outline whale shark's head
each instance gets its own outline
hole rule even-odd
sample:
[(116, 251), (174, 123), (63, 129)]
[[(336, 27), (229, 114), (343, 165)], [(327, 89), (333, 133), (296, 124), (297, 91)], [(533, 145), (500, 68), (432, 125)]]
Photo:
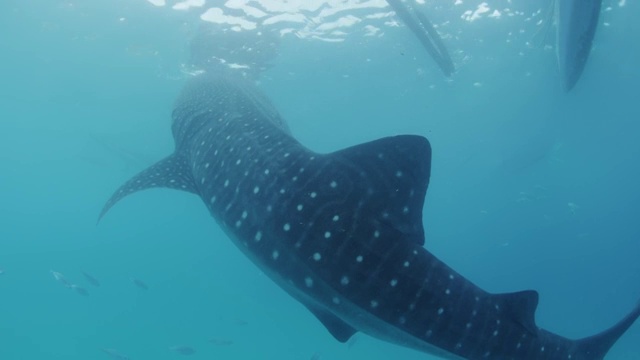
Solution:
[(195, 75), (189, 78), (175, 104), (172, 116), (172, 129), (177, 149), (208, 121), (215, 117), (223, 117), (227, 122), (243, 114), (243, 107), (249, 102), (260, 108), (280, 128), (288, 132), (288, 128), (277, 112), (261, 94), (255, 91), (253, 82), (257, 81), (260, 74), (271, 66), (271, 60), (277, 56), (278, 39), (268, 32), (252, 31), (237, 32), (224, 29), (216, 25), (203, 25), (191, 41), (189, 63), (198, 70)]
[(268, 31), (235, 31), (223, 28), (214, 24), (208, 24), (199, 28), (198, 32), (191, 41), (190, 48), (190, 65), (207, 72), (226, 72), (232, 75), (240, 75), (248, 79), (256, 80), (261, 73), (271, 67), (271, 61), (276, 57), (279, 44), (279, 37)]
[(259, 115), (263, 119), (272, 123), (286, 133), (290, 133), (288, 126), (277, 110), (265, 96), (258, 91), (253, 81), (225, 74), (219, 74), (207, 72), (191, 77), (185, 84), (181, 93), (176, 101), (172, 115), (172, 130), (177, 149), (181, 148), (182, 144), (189, 141), (208, 123), (214, 123), (218, 126), (225, 126), (228, 122), (243, 118)]
[(183, 144), (191, 140), (194, 135), (209, 121), (214, 118), (223, 117), (227, 119), (235, 110), (232, 108), (233, 102), (223, 98), (228, 98), (233, 97), (233, 94), (225, 92), (223, 88), (225, 82), (224, 78), (216, 75), (205, 72), (190, 78), (185, 84), (180, 94), (176, 100), (172, 114), (172, 131), (177, 149), (180, 149)]

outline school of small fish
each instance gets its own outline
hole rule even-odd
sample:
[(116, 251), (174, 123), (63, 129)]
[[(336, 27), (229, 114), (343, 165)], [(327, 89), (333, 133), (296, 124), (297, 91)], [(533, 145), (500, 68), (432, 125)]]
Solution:
[[(87, 289), (71, 281), (64, 275), (61, 272), (50, 270), (51, 276), (66, 288), (71, 290), (82, 296), (90, 295)], [(188, 345), (174, 345), (167, 349), (179, 355), (188, 356), (196, 354), (196, 349)], [(99, 350), (111, 359), (120, 360), (130, 360), (131, 358), (118, 350), (113, 348), (100, 348)], [(92, 286), (97, 288), (101, 286), (100, 280), (89, 272), (83, 271), (81, 273), (85, 281)], [(207, 341), (214, 346), (230, 346), (234, 344), (233, 340), (225, 338), (211, 338)], [(134, 286), (145, 291), (149, 290), (149, 286), (143, 281), (134, 277), (128, 278)], [(237, 326), (243, 326), (248, 325), (248, 321), (241, 319), (236, 319), (230, 322)], [(320, 355), (316, 353), (311, 356), (312, 360), (320, 359)], [(0, 275), (5, 275), (5, 269), (0, 267)]]

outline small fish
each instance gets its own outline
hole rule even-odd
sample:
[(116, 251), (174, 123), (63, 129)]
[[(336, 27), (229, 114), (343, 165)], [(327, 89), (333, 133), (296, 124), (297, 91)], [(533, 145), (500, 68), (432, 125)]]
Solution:
[(79, 294), (84, 296), (88, 296), (89, 294), (87, 290), (77, 285), (73, 284), (72, 283), (71, 288), (74, 290)]
[(576, 213), (580, 207), (576, 204), (572, 202), (569, 202), (568, 204), (569, 210), (572, 214), (576, 214)]
[(0, 275), (3, 275), (5, 273), (4, 269), (0, 268)]
[(90, 274), (86, 272), (83, 272), (83, 274), (86, 280), (92, 285), (96, 287), (99, 287), (100, 285), (100, 281)]
[(117, 350), (108, 348), (102, 348), (101, 350), (111, 358), (113, 359), (120, 360), (129, 360), (131, 359), (127, 356), (123, 354), (118, 352)]
[(311, 360), (319, 360), (321, 359), (321, 355), (317, 353), (316, 353), (312, 355), (310, 359)]
[(208, 341), (211, 343), (218, 346), (228, 346), (233, 344), (233, 340), (223, 339), (215, 338), (213, 338)]
[(133, 284), (139, 288), (143, 289), (144, 290), (148, 290), (149, 288), (147, 284), (140, 280), (132, 277), (132, 278), (129, 279), (133, 282)]
[(182, 355), (191, 355), (195, 354), (196, 350), (191, 347), (187, 346), (173, 346), (168, 349)]
[(60, 273), (52, 270), (50, 270), (50, 272), (56, 281), (57, 281), (61, 282), (64, 286), (68, 288), (72, 288), (72, 284)]
[(239, 326), (244, 326), (248, 325), (248, 321), (241, 319), (235, 319), (237, 320), (233, 321), (233, 324)]

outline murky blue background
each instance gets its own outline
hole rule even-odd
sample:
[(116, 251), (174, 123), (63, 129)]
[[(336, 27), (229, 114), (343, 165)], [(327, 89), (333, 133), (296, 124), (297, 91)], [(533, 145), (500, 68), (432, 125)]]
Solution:
[[(180, 12), (153, 6), (142, 0), (87, 1), (4, 0), (0, 5), (0, 270), (0, 359), (107, 359), (101, 348), (114, 348), (133, 359), (171, 359), (179, 356), (168, 348), (177, 345), (193, 346), (198, 359), (309, 359), (317, 353), (323, 359), (426, 359), (431, 357), (358, 334), (349, 344), (336, 343), (315, 318), (270, 281), (235, 249), (194, 195), (167, 190), (148, 190), (124, 200), (96, 227), (97, 214), (113, 190), (132, 175), (171, 152), (170, 111), (186, 75), (179, 70), (188, 57), (188, 42), (197, 27), (198, 11)], [(640, 297), (640, 189), (640, 111), (638, 94), (640, 49), (640, 3), (605, 0), (595, 46), (583, 77), (571, 94), (563, 93), (555, 66), (555, 51), (536, 40), (537, 21), (518, 16), (470, 22), (460, 19), (461, 8), (424, 6), (436, 24), (449, 21), (447, 44), (459, 69), (450, 80), (444, 78), (406, 28), (387, 27), (383, 37), (366, 37), (356, 34), (337, 44), (285, 36), (275, 67), (264, 74), (260, 84), (286, 118), (295, 136), (314, 151), (327, 152), (389, 135), (411, 133), (429, 137), (433, 147), (432, 179), (424, 210), (427, 248), (477, 284), (494, 293), (536, 288), (542, 296), (536, 318), (540, 326), (568, 337), (585, 337), (612, 325), (628, 312)], [(640, 359), (640, 324), (635, 324), (611, 351), (609, 359)], [(56, 270), (91, 293), (85, 298), (55, 281), (49, 271)], [(516, 8), (528, 14), (543, 6), (516, 0), (492, 2), (490, 6)], [(83, 270), (100, 279), (101, 287), (93, 287), (82, 277)], [(133, 286), (131, 276), (149, 284), (148, 292)], [(480, 1), (465, 1), (464, 7), (474, 9)]]

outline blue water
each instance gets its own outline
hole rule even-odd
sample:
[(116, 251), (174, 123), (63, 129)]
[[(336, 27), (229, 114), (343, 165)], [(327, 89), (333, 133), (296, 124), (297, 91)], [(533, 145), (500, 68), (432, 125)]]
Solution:
[[(174, 99), (187, 76), (181, 66), (188, 59), (188, 44), (205, 9), (223, 4), (212, 0), (203, 7), (180, 11), (141, 0), (4, 0), (0, 5), (0, 270), (0, 359), (107, 359), (103, 348), (115, 349), (133, 359), (171, 359), (181, 356), (168, 348), (185, 344), (197, 350), (194, 359), (324, 359), (426, 359), (430, 356), (358, 334), (347, 345), (336, 342), (310, 313), (271, 282), (233, 246), (194, 195), (167, 190), (148, 190), (120, 202), (98, 226), (96, 218), (112, 191), (133, 174), (173, 151), (169, 119)], [(347, 29), (340, 43), (284, 34), (274, 67), (262, 75), (260, 85), (285, 117), (295, 137), (314, 151), (328, 152), (388, 135), (411, 133), (429, 137), (433, 147), (432, 178), (424, 209), (427, 249), (491, 293), (538, 289), (541, 301), (535, 318), (539, 326), (568, 337), (585, 337), (607, 328), (627, 313), (640, 297), (639, 154), (638, 60), (640, 56), (640, 3), (605, 0), (593, 51), (583, 77), (571, 94), (562, 92), (551, 42), (538, 34), (545, 8), (523, 0), (487, 2), (504, 15), (467, 21), (463, 11), (477, 9), (480, 1), (418, 5), (441, 29), (459, 71), (450, 79), (445, 78), (406, 28), (382, 24), (393, 17), (378, 21), (383, 36), (363, 36), (365, 21)], [(640, 359), (640, 324), (635, 324), (612, 349), (608, 359)], [(51, 269), (90, 292), (84, 297), (54, 280)], [(92, 286), (82, 275), (83, 270), (100, 280), (101, 287)], [(135, 286), (129, 279), (138, 278), (150, 286), (146, 291)], [(355, 16), (363, 19), (368, 10), (353, 10)]]

